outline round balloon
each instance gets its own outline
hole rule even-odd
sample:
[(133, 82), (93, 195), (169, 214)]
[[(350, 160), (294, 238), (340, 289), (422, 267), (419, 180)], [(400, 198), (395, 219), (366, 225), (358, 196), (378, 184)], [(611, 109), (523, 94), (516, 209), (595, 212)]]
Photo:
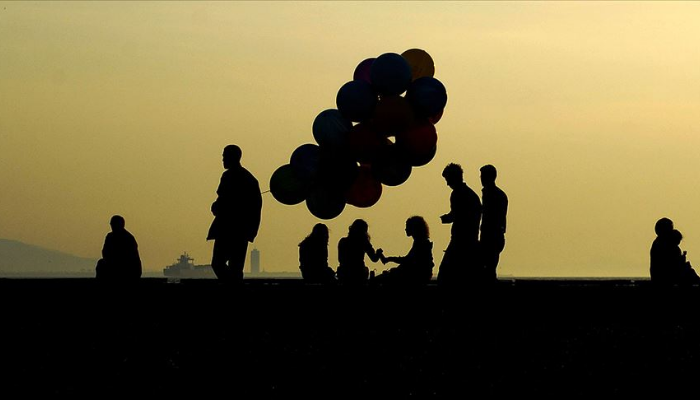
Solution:
[(408, 160), (410, 164), (414, 167), (418, 167), (423, 166), (429, 163), (435, 157), (437, 150), (437, 146), (435, 146), (428, 151), (420, 153), (415, 153), (408, 156)]
[(307, 197), (309, 189), (309, 182), (299, 177), (296, 173), (293, 167), (289, 164), (285, 164), (277, 169), (272, 175), (270, 179), (270, 191), (274, 198), (281, 203), (287, 205), (293, 205), (301, 203)]
[(378, 133), (378, 131), (368, 122), (363, 122), (353, 126), (349, 133), (349, 141), (348, 139), (350, 153), (355, 160), (361, 163), (371, 163), (378, 155), (381, 149), (386, 143), (387, 139)]
[(386, 136), (394, 136), (403, 132), (411, 126), (414, 122), (414, 115), (412, 107), (404, 97), (400, 96), (383, 96), (376, 105), (373, 121), (373, 126), (382, 134)]
[(346, 118), (336, 109), (328, 109), (321, 112), (314, 120), (312, 128), (313, 135), (317, 143), (322, 147), (328, 147), (332, 149), (340, 149), (346, 147), (348, 142), (348, 136), (349, 132), (352, 127), (352, 122)]
[(365, 165), (360, 165), (357, 177), (353, 183), (345, 194), (347, 203), (359, 208), (365, 208), (370, 207), (377, 203), (381, 196), (382, 192), (382, 184), (373, 175), (370, 164), (363, 164)]
[(376, 58), (372, 64), (370, 73), (372, 85), (380, 95), (397, 95), (401, 94), (407, 90), (412, 80), (412, 75), (411, 68), (405, 58), (398, 54), (394, 53), (385, 53)]
[(447, 101), (447, 94), (444, 85), (438, 80), (432, 77), (421, 77), (412, 82), (408, 90), (406, 97), (413, 108), (416, 116), (429, 118), (437, 115), (442, 112), (446, 105)]
[(390, 186), (396, 186), (402, 184), (409, 178), (412, 171), (412, 167), (407, 157), (400, 149), (397, 145), (391, 145), (386, 147), (382, 153), (372, 165), (372, 171), (375, 177), (383, 184)]
[(372, 116), (377, 102), (377, 96), (372, 87), (368, 82), (361, 80), (354, 80), (344, 84), (337, 93), (336, 100), (337, 109), (341, 112), (344, 117), (354, 122), (360, 122), (369, 118)]
[(441, 119), (443, 115), (444, 111), (444, 110), (445, 109), (441, 110), (435, 115), (428, 117), (428, 121), (433, 124), (437, 124)]
[(356, 178), (358, 170), (358, 165), (348, 152), (332, 151), (327, 151), (322, 148), (320, 154), (319, 173), (318, 178), (319, 184), (331, 187), (337, 188), (342, 191), (346, 190), (353, 182)]
[(346, 203), (343, 193), (337, 190), (324, 186), (320, 185), (313, 188), (306, 199), (306, 206), (311, 213), (318, 218), (327, 220), (332, 219), (341, 214), (345, 207)]
[(434, 125), (427, 121), (413, 126), (405, 132), (397, 137), (397, 145), (401, 146), (402, 150), (406, 151), (409, 156), (424, 154), (431, 151), (437, 144), (437, 132)]
[(290, 164), (294, 169), (298, 176), (307, 180), (314, 180), (318, 174), (319, 170), (320, 154), (320, 149), (318, 145), (307, 143), (296, 148), (293, 152), (290, 158)]
[(411, 67), (412, 75), (412, 81), (422, 77), (433, 77), (435, 73), (435, 66), (432, 57), (425, 51), (421, 49), (410, 49), (405, 51), (402, 55)]
[(362, 61), (356, 68), (353, 75), (353, 80), (362, 80), (366, 82), (371, 84), (371, 67), (375, 59), (376, 58), (369, 58)]

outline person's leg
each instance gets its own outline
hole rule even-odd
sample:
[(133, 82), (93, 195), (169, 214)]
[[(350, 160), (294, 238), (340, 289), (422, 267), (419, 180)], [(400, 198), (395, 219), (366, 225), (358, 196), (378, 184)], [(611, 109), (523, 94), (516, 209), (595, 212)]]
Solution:
[(230, 257), (228, 261), (229, 269), (232, 279), (236, 281), (242, 281), (244, 276), (244, 269), (246, 258), (248, 245), (248, 241), (244, 239), (231, 239), (231, 250)]
[(225, 281), (231, 278), (229, 267), (227, 263), (230, 257), (230, 248), (229, 241), (224, 239), (216, 239), (214, 243), (211, 266), (218, 279)]
[(438, 271), (437, 280), (438, 285), (442, 285), (443, 286), (456, 283), (455, 281), (455, 269), (458, 268), (457, 263), (457, 249), (455, 245), (455, 242), (451, 240), (446, 250), (445, 251)]
[(500, 254), (504, 248), (505, 242), (503, 235), (495, 235), (493, 236), (485, 237), (481, 242), (485, 279), (487, 281), (497, 281), (497, 268), (500, 258)]

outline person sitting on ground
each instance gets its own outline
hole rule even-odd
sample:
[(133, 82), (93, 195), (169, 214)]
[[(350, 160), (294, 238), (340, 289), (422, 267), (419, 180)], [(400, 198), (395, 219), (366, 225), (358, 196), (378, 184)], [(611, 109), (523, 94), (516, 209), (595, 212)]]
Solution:
[(317, 223), (312, 229), (311, 233), (299, 243), (299, 259), (302, 278), (309, 283), (327, 283), (336, 281), (335, 272), (328, 264), (328, 251), (329, 231), (327, 226), (322, 223)]
[(382, 248), (378, 252), (382, 263), (394, 262), (400, 265), (383, 272), (374, 279), (379, 283), (393, 283), (426, 284), (431, 280), (433, 274), (432, 271), (434, 265), (432, 252), (433, 244), (430, 240), (429, 233), (429, 228), (425, 220), (419, 216), (413, 216), (407, 219), (405, 229), (406, 235), (413, 238), (413, 243), (411, 248), (405, 256), (394, 256), (388, 257), (384, 256)]
[(353, 222), (349, 228), (348, 235), (340, 239), (338, 246), (338, 253), (339, 265), (337, 269), (337, 277), (339, 282), (343, 283), (354, 284), (367, 282), (369, 275), (369, 270), (364, 261), (365, 254), (374, 262), (379, 261), (379, 256), (373, 247), (368, 232), (368, 223), (362, 219), (358, 219)]
[(683, 284), (695, 284), (700, 283), (700, 279), (690, 264), (687, 260), (687, 253), (681, 250), (680, 245), (683, 237), (680, 231), (674, 229), (673, 221), (665, 217), (658, 220), (655, 225), (655, 231), (657, 235), (651, 246), (650, 255), (650, 277), (653, 284), (661, 286), (667, 286)]
[(138, 280), (142, 274), (142, 265), (138, 249), (138, 245), (133, 235), (125, 229), (125, 221), (123, 217), (119, 215), (114, 215), (110, 221), (111, 231), (106, 235), (102, 252), (102, 257), (98, 262), (96, 268), (96, 278), (101, 280), (116, 281), (129, 281)]
[(675, 260), (670, 263), (675, 266), (674, 273), (676, 275), (675, 282), (680, 285), (692, 284), (696, 284), (700, 283), (700, 278), (693, 268), (691, 264), (687, 259), (687, 251), (682, 251), (680, 247), (683, 237), (682, 233), (675, 229), (671, 232), (671, 238), (672, 244), (675, 246), (674, 255)]

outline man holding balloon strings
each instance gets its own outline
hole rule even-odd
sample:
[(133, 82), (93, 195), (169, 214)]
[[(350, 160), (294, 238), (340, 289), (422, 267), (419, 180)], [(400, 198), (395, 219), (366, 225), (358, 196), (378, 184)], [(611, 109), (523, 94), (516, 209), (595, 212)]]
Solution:
[(215, 217), (210, 227), (207, 240), (214, 240), (213, 252), (211, 265), (218, 279), (230, 283), (241, 283), (243, 279), (243, 271), (246, 257), (248, 242), (252, 242), (257, 235), (261, 220), (262, 202), (262, 197), (257, 179), (246, 169), (241, 164), (242, 150), (236, 145), (229, 145), (224, 148), (223, 155), (223, 166), (225, 170), (221, 177), (220, 183), (217, 190), (217, 198), (211, 207), (211, 212)]

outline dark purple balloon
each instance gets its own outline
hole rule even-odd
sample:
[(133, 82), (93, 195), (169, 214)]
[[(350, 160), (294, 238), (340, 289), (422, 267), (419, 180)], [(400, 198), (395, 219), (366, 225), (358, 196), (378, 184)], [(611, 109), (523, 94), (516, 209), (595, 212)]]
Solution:
[(356, 68), (353, 75), (353, 80), (362, 80), (367, 82), (371, 84), (371, 67), (376, 58), (369, 58), (362, 61)]

